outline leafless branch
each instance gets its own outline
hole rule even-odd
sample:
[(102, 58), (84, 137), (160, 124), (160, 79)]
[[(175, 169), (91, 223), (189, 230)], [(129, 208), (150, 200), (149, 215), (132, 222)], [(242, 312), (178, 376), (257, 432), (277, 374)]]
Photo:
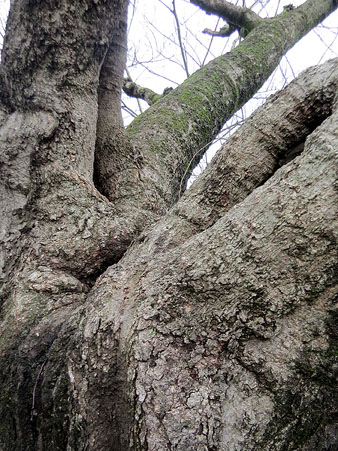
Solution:
[(184, 66), (187, 77), (191, 76), (190, 75), (189, 73), (187, 61), (186, 54), (183, 43), (181, 34), (181, 30), (179, 21), (176, 8), (175, 0), (172, 3), (173, 7), (172, 11), (175, 19), (177, 32), (179, 44), (180, 49)]
[[(202, 65), (203, 67), (205, 63), (208, 56), (210, 52), (211, 47), (214, 37), (215, 36), (211, 36), (211, 39), (210, 39), (208, 48), (203, 60)], [(219, 24), (220, 18), (218, 18), (215, 28), (216, 29), (214, 30), (215, 32)]]
[(225, 0), (189, 0), (194, 4), (202, 9), (209, 14), (215, 14), (227, 21), (229, 27), (227, 36), (231, 35), (230, 30), (234, 31), (235, 29), (242, 30), (242, 34), (246, 34), (256, 27), (264, 20), (260, 16), (250, 9), (245, 7), (240, 7), (232, 4)]
[(129, 106), (125, 104), (125, 103), (122, 99), (121, 104), (122, 110), (123, 110), (134, 118), (138, 116), (137, 115)]
[(128, 96), (133, 97), (137, 99), (141, 99), (145, 100), (148, 104), (149, 105), (151, 105), (161, 98), (161, 95), (155, 92), (148, 88), (144, 87), (141, 86), (132, 81), (132, 80), (128, 78), (123, 80), (123, 90)]

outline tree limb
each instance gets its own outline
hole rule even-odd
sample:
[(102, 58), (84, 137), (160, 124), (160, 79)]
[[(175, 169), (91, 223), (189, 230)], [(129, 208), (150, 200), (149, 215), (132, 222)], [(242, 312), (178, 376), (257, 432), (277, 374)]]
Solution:
[[(212, 61), (193, 75), (166, 97), (155, 104), (131, 123), (126, 132), (143, 155), (145, 172), (154, 185), (155, 192), (161, 186), (161, 198), (171, 199), (175, 203), (185, 169), (193, 157), (197, 164), (206, 146), (218, 133), (227, 119), (247, 101), (263, 84), (278, 64), (282, 56), (303, 36), (337, 7), (332, 0), (325, 0), (320, 3), (316, 0), (309, 0), (296, 10), (281, 14), (272, 19), (260, 19), (260, 26), (253, 29), (243, 42), (231, 52)], [(167, 168), (166, 172), (161, 165), (159, 173), (152, 162), (159, 157)], [(165, 172), (170, 174), (169, 178), (163, 176)], [(190, 173), (185, 174), (188, 179)]]
[(123, 87), (122, 85), (123, 90), (128, 96), (145, 100), (148, 104), (148, 105), (152, 105), (162, 97), (161, 95), (153, 91), (149, 88), (143, 87), (137, 84), (128, 78), (124, 78), (123, 83)]
[[(219, 150), (208, 166), (170, 212), (158, 224), (158, 231), (166, 224), (166, 236), (160, 240), (155, 227), (152, 234), (148, 236), (144, 248), (144, 256), (148, 255), (155, 247), (158, 252), (164, 252), (171, 246), (174, 239), (177, 245), (188, 239), (195, 233), (201, 232), (212, 226), (236, 204), (245, 199), (255, 188), (264, 184), (281, 165), (300, 152), (308, 135), (329, 116), (332, 110), (338, 86), (338, 58), (317, 67), (310, 68), (276, 95), (270, 97), (264, 105), (255, 111)], [(139, 238), (143, 241), (147, 232)]]
[(182, 57), (184, 67), (186, 74), (187, 77), (191, 76), (190, 75), (188, 67), (188, 64), (184, 47), (181, 35), (181, 29), (177, 13), (176, 7), (175, 0), (173, 0), (172, 3), (172, 8), (173, 6), (172, 13), (173, 13), (176, 24), (177, 31), (179, 44), (180, 49)]
[(242, 30), (241, 33), (244, 36), (263, 22), (263, 19), (249, 8), (241, 7), (232, 4), (225, 0), (191, 0), (189, 1), (199, 7), (209, 14), (215, 14), (221, 17), (228, 22), (229, 26), (228, 34), (223, 35), (228, 37), (231, 33), (230, 30), (234, 31), (235, 29)]

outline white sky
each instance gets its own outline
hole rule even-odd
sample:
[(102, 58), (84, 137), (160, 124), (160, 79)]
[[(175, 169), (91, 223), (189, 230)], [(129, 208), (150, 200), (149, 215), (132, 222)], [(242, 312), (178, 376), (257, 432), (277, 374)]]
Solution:
[[(182, 61), (178, 46), (164, 39), (160, 32), (177, 41), (174, 18), (162, 3), (164, 3), (171, 8), (172, 0), (135, 0), (135, 10), (131, 6), (129, 15), (131, 22), (129, 40), (129, 45), (131, 53), (129, 57), (129, 65), (132, 61), (133, 50), (136, 50), (139, 61), (147, 61), (158, 56), (156, 64), (149, 65), (155, 71), (173, 81), (172, 83), (158, 77), (152, 76), (148, 70), (140, 66), (131, 68), (134, 78), (139, 82), (161, 92), (167, 86), (175, 86), (174, 82), (181, 83), (186, 76), (184, 70), (176, 63), (170, 62), (169, 58)], [(338, 44), (337, 33), (338, 11), (330, 16), (324, 23), (324, 25), (311, 32), (288, 53), (288, 59), (295, 75), (299, 74), (303, 69), (338, 55)], [(205, 53), (203, 46), (196, 41), (202, 42), (204, 46), (208, 47), (211, 37), (201, 33), (204, 28), (214, 29), (218, 19), (215, 15), (208, 15), (186, 0), (176, 0), (176, 7), (181, 23), (186, 24), (189, 29), (188, 34), (182, 25), (181, 30), (187, 51), (193, 53), (194, 48), (201, 60)], [(295, 6), (302, 4), (305, 0), (270, 0), (268, 6), (262, 10), (261, 5), (262, 1), (246, 0), (247, 7), (256, 2), (256, 11), (262, 16), (275, 16), (277, 8), (279, 12), (283, 10), (283, 6), (291, 3)], [(227, 39), (218, 37), (213, 39), (211, 50), (215, 57), (230, 50), (233, 39), (227, 44)], [(189, 63), (192, 72), (199, 67), (190, 59)], [(242, 4), (242, 0), (230, 0), (234, 3)], [(221, 20), (218, 29), (225, 23)], [(160, 51), (164, 56), (161, 62)], [(293, 78), (291, 71), (289, 78)], [(331, 50), (326, 49), (331, 45)]]

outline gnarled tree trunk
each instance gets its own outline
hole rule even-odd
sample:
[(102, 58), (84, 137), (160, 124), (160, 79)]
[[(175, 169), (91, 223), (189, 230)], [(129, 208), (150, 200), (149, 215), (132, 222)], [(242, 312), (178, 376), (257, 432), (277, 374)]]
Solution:
[(309, 70), (256, 112), (222, 149), (193, 187), (177, 202), (188, 164), (218, 131), (227, 118), (261, 86), (287, 49), (335, 8), (335, 1), (307, 1), (303, 6), (272, 19), (260, 20), (237, 49), (206, 66), (136, 119), (125, 132), (122, 127), (119, 100), (126, 45), (126, 1), (80, 1), (38, 2), (15, 0), (11, 8), (1, 68), (1, 261), (2, 298), (0, 340), (0, 450), (186, 450), (333, 450), (338, 446), (337, 407), (337, 158), (337, 102), (338, 68), (337, 59)]

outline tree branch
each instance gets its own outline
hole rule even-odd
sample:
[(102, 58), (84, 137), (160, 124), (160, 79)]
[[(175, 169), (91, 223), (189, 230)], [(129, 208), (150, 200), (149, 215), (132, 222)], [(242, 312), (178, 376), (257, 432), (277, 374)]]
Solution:
[(152, 105), (162, 97), (163, 96), (155, 92), (148, 88), (140, 86), (128, 78), (123, 79), (123, 87), (122, 85), (123, 90), (128, 96), (136, 98), (145, 100), (148, 104), (148, 105)]
[(144, 252), (148, 256), (152, 249), (157, 247), (157, 252), (165, 252), (170, 246), (171, 241), (175, 239), (176, 244), (182, 243), (195, 233), (200, 232), (212, 226), (236, 204), (245, 199), (255, 188), (264, 184), (280, 166), (297, 154), (291, 155), (296, 151), (300, 152), (300, 145), (318, 124), (322, 123), (331, 112), (338, 87), (338, 58), (326, 63), (320, 67), (310, 68), (278, 94), (271, 96), (265, 104), (253, 113), (235, 133), (224, 144), (204, 171), (165, 218), (157, 224), (159, 231), (166, 223), (166, 236), (157, 245), (159, 236), (154, 228), (152, 234), (148, 236)]
[[(186, 168), (193, 157), (196, 164), (204, 151), (196, 152), (204, 148), (218, 134), (226, 120), (234, 114), (264, 83), (278, 64), (282, 56), (305, 34), (337, 8), (333, 0), (325, 0), (320, 3), (316, 0), (309, 0), (296, 10), (281, 14), (272, 19), (260, 19), (260, 26), (253, 29), (243, 42), (231, 52), (214, 60), (193, 75), (166, 97), (155, 104), (130, 124), (126, 131), (131, 140), (143, 155), (144, 172), (140, 169), (153, 185), (155, 192), (161, 186), (161, 198), (176, 200)], [(163, 162), (158, 167), (154, 160)], [(191, 174), (187, 172), (186, 179)]]
[(228, 34), (222, 34), (217, 36), (229, 36), (236, 28), (244, 36), (247, 34), (263, 22), (263, 19), (249, 8), (241, 7), (232, 4), (225, 0), (191, 0), (189, 1), (199, 7), (209, 14), (215, 14), (227, 21), (229, 25)]
[(228, 25), (226, 23), (226, 25), (222, 27), (219, 31), (215, 31), (207, 28), (203, 30), (203, 33), (206, 34), (213, 36), (225, 37), (229, 37), (237, 28), (233, 25), (232, 24)]
[(188, 68), (187, 57), (186, 59), (186, 54), (183, 43), (181, 33), (181, 29), (177, 13), (176, 8), (175, 0), (173, 0), (172, 3), (173, 7), (172, 11), (175, 19), (180, 49), (184, 66), (187, 78), (188, 77), (190, 76)]

